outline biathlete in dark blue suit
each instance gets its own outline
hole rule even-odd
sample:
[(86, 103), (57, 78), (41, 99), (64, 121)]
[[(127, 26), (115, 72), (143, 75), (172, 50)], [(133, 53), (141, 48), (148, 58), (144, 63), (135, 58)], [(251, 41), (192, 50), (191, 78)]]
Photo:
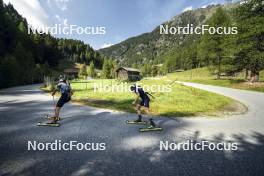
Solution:
[[(146, 114), (150, 114), (150, 99), (147, 92), (144, 91), (141, 87), (136, 85), (132, 85), (130, 88), (131, 91), (133, 92), (137, 95), (136, 98), (132, 104), (136, 106), (134, 107), (137, 112), (138, 116), (138, 119), (134, 121), (136, 122), (142, 122), (142, 117), (141, 112), (142, 108), (146, 113)], [(151, 128), (156, 126), (152, 118), (149, 119), (150, 125), (149, 127)]]

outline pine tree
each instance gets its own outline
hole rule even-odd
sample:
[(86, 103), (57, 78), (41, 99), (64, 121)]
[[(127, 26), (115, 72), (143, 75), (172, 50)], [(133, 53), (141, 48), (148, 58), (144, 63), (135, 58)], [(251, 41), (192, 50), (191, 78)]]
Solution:
[(110, 71), (110, 75), (109, 78), (114, 78), (115, 76), (115, 64), (112, 59), (108, 59), (107, 58)]
[(111, 65), (109, 64), (109, 60), (105, 59), (103, 64), (102, 75), (103, 78), (107, 78), (107, 79), (111, 78)]
[(151, 64), (144, 64), (144, 65), (141, 70), (143, 76), (150, 76), (152, 73), (152, 68)]
[(88, 74), (89, 76), (93, 78), (96, 77), (96, 73), (95, 68), (93, 61), (91, 61), (89, 65)]
[(248, 2), (241, 5), (235, 10), (235, 16), (236, 22), (238, 26), (238, 34), (236, 39), (235, 47), (237, 48), (235, 56), (233, 63), (240, 70), (245, 69), (251, 71), (251, 81), (253, 82), (259, 80), (259, 71), (264, 69), (264, 23), (264, 5), (263, 0), (249, 0)]
[(166, 64), (163, 64), (159, 71), (159, 74), (162, 75), (166, 75), (168, 73), (168, 69)]
[[(208, 53), (208, 57), (210, 58), (209, 62), (211, 66), (212, 70), (216, 70), (217, 78), (218, 79), (219, 79), (222, 71), (222, 67), (223, 67), (225, 63), (223, 62), (225, 57), (226, 57), (226, 48), (228, 37), (228, 35), (215, 33), (216, 34), (209, 34), (209, 32), (207, 32), (202, 38), (200, 49), (203, 49), (202, 53)], [(219, 7), (209, 20), (207, 25), (214, 27), (214, 28), (221, 27), (230, 27), (231, 25), (231, 20), (229, 16), (226, 11)]]
[(86, 64), (82, 64), (80, 67), (79, 73), (79, 77), (85, 79), (86, 79), (87, 75), (88, 75), (87, 71), (87, 67)]
[(8, 87), (13, 86), (19, 83), (19, 76), (20, 76), (18, 71), (19, 69), (19, 65), (17, 61), (14, 57), (10, 55), (6, 55), (4, 58), (0, 58), (0, 88)]

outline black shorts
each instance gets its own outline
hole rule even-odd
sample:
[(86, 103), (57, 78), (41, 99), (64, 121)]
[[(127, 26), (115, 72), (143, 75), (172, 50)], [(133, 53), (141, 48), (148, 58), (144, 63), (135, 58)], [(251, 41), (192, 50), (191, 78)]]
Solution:
[(71, 97), (67, 94), (62, 94), (59, 100), (60, 101), (58, 101), (56, 106), (59, 107), (63, 107), (63, 105), (71, 100)]
[(147, 98), (141, 99), (139, 105), (142, 106), (149, 108), (149, 104), (150, 100), (147, 96)]

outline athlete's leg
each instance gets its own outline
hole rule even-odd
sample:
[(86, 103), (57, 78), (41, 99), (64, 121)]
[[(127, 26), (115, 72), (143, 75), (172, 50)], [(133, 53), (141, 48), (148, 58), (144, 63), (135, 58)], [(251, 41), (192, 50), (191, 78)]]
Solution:
[(52, 121), (51, 123), (57, 123), (58, 119), (59, 121), (59, 116), (61, 108), (61, 107), (56, 106), (55, 111), (55, 112), (54, 116), (50, 118)]
[(138, 116), (138, 119), (135, 121), (140, 122), (142, 121), (141, 108), (141, 107), (138, 103), (135, 108), (137, 112)]
[(59, 119), (60, 115), (59, 117), (61, 109), (64, 105), (66, 103), (70, 101), (70, 97), (64, 94), (63, 96), (62, 94), (56, 105), (54, 118), (53, 118), (54, 120), (52, 121), (56, 123)]
[(61, 107), (56, 107), (55, 112), (55, 117), (58, 118), (60, 113)]
[(147, 115), (151, 114), (150, 113), (150, 109), (148, 107), (144, 107), (144, 110)]
[[(151, 113), (149, 106), (149, 101), (147, 101), (149, 100), (145, 101), (144, 106), (144, 110), (147, 115), (150, 115)], [(151, 117), (149, 120), (150, 127), (155, 127), (156, 125)]]

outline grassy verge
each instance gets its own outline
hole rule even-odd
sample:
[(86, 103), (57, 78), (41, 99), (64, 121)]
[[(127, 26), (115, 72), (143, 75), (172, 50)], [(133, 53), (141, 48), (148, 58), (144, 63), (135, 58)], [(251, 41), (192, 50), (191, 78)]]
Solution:
[[(194, 116), (198, 115), (217, 116), (223, 115), (223, 113), (233, 113), (242, 112), (243, 106), (239, 103), (227, 97), (205, 91), (177, 84), (160, 79), (161, 80), (143, 80), (139, 82), (143, 85), (158, 85), (161, 87), (167, 85), (171, 86), (171, 92), (156, 93), (152, 93), (155, 97), (155, 99), (152, 98), (150, 105), (151, 105), (151, 110), (153, 115), (170, 116)], [(84, 82), (86, 81), (71, 82), (72, 87), (74, 91), (73, 101), (81, 103), (87, 105), (97, 107), (110, 109), (129, 112), (135, 112), (131, 103), (132, 103), (135, 97), (133, 93), (127, 91), (123, 92), (101, 91), (97, 90), (95, 93), (94, 88), (95, 85), (113, 86), (113, 87), (122, 84), (116, 80), (95, 79)], [(129, 87), (130, 83), (126, 85)], [(43, 89), (47, 91), (49, 89)]]
[[(219, 80), (215, 79), (215, 76), (210, 74), (210, 73), (207, 68), (197, 68), (199, 69), (188, 70), (188, 71), (172, 73), (167, 76), (169, 79), (174, 80), (184, 81), (191, 82), (199, 83), (203, 84), (220, 86), (233, 88), (240, 89), (256, 91), (264, 92), (264, 82), (262, 82), (251, 84), (245, 81), (244, 78), (245, 77), (244, 73), (240, 73), (236, 78), (223, 78)], [(264, 76), (264, 72), (263, 70), (260, 74), (260, 79), (263, 80)]]

